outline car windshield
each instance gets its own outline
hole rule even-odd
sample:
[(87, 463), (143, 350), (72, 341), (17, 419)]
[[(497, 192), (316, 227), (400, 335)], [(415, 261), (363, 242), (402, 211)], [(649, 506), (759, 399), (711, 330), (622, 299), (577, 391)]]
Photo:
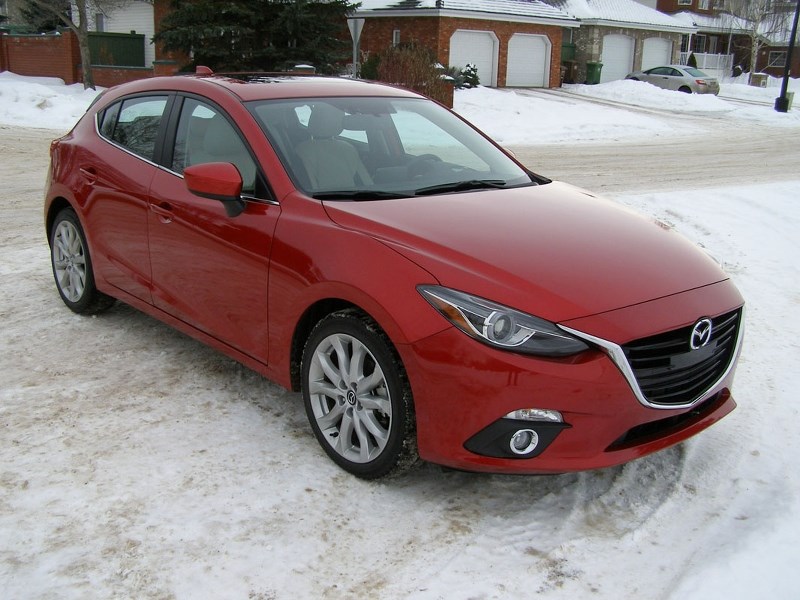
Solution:
[(536, 184), (537, 180), (476, 131), (447, 110), (428, 100), (408, 98), (352, 97), (257, 101), (249, 106), (296, 185), (306, 193), (316, 198), (350, 200), (370, 200), (466, 191), (479, 189), (516, 187)]

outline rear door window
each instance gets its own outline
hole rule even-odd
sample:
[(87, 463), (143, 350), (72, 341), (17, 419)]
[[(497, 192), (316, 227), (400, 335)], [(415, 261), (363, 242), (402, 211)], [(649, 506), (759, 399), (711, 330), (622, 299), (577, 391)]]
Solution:
[(146, 160), (153, 161), (158, 134), (168, 100), (168, 96), (148, 96), (128, 99), (113, 105), (105, 110), (100, 121), (100, 134)]

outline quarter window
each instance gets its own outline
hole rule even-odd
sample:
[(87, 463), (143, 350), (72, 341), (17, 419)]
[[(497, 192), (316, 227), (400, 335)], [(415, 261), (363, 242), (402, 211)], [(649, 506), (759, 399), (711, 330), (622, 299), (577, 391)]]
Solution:
[(135, 154), (150, 161), (154, 160), (155, 147), (159, 129), (167, 102), (167, 96), (155, 96), (128, 99), (113, 105), (103, 112), (100, 124), (100, 134)]

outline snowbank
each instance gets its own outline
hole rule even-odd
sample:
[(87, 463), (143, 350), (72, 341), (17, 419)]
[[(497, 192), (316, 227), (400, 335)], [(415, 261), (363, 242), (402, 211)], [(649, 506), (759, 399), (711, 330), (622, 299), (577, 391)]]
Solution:
[(101, 90), (84, 90), (82, 84), (65, 85), (63, 80), (56, 78), (36, 78), (19, 76), (4, 70), (0, 75), (0, 124), (68, 131), (77, 121)]

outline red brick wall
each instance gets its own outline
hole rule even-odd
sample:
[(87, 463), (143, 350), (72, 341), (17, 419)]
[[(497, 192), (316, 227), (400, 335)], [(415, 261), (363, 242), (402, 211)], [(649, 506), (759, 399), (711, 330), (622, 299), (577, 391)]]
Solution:
[(365, 23), (360, 43), (361, 50), (373, 53), (381, 52), (392, 44), (392, 31), (399, 28), (401, 43), (416, 41), (434, 50), (439, 61), (445, 65), (449, 65), (449, 40), (456, 30), (493, 31), (498, 38), (499, 42), (498, 54), (497, 83), (499, 87), (505, 87), (508, 55), (508, 43), (513, 33), (521, 33), (546, 35), (552, 44), (550, 70), (549, 87), (558, 87), (560, 83), (560, 72), (562, 33), (562, 27), (486, 20), (428, 17), (408, 17), (402, 18), (376, 17), (368, 19)]
[(1, 62), (4, 69), (20, 75), (59, 77), (69, 84), (79, 81), (79, 75), (80, 55), (76, 38), (71, 31), (66, 31), (60, 35), (0, 35), (0, 51), (3, 55)]
[(6, 36), (0, 33), (0, 71), (8, 70), (7, 61)]
[(691, 4), (679, 4), (679, 0), (657, 0), (657, 10), (661, 12), (672, 14), (679, 12), (685, 11), (703, 14), (714, 14), (713, 1), (709, 1), (708, 8), (704, 9), (699, 8), (700, 3), (699, 0), (691, 0)]
[[(77, 37), (71, 30), (65, 30), (59, 35), (0, 35), (0, 69), (10, 71), (19, 75), (32, 76), (57, 77), (63, 79), (67, 85), (83, 81)], [(92, 67), (95, 85), (109, 87), (126, 82), (154, 76), (152, 68), (97, 67)]]
[(154, 73), (153, 69), (144, 67), (140, 68), (108, 67), (91, 67), (95, 85), (103, 87), (111, 87), (122, 83), (152, 77)]

